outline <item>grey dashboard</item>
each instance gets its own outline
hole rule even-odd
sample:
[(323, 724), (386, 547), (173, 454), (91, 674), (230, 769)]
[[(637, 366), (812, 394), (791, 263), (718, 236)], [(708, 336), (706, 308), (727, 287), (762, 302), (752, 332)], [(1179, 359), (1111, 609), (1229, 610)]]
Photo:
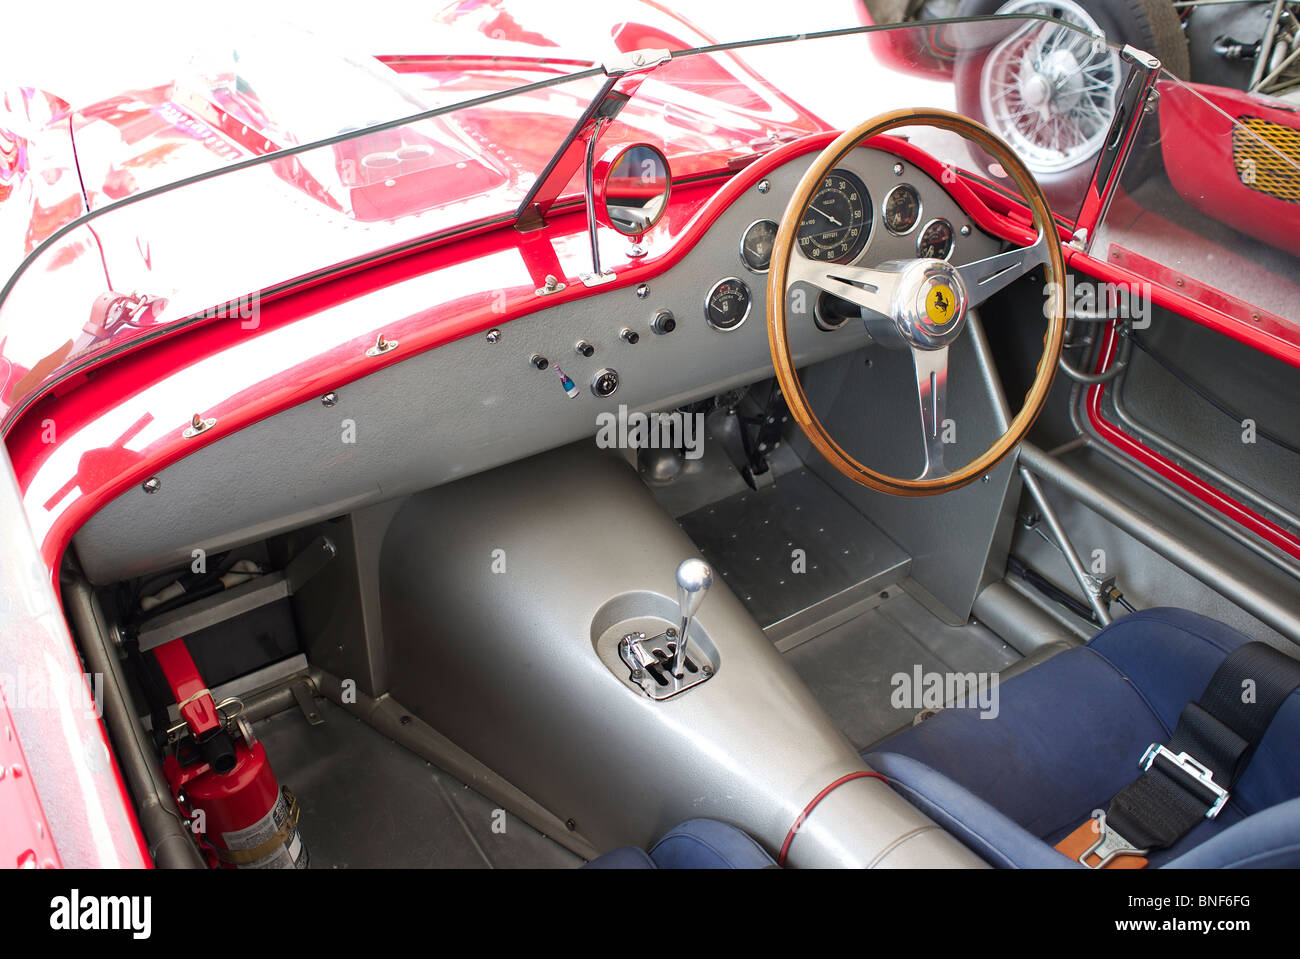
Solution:
[[(647, 284), (586, 297), (504, 323), (491, 336), (477, 335), (453, 342), (337, 388), (334, 406), (312, 399), (227, 436), (159, 472), (162, 490), (150, 496), (137, 487), (124, 492), (88, 521), (73, 540), (84, 570), (93, 583), (109, 583), (188, 562), (194, 549), (222, 550), (501, 465), (597, 433), (599, 414), (610, 411), (667, 409), (772, 376), (766, 329), (766, 277), (741, 261), (741, 237), (756, 220), (779, 221), (790, 196), (813, 157), (805, 155), (775, 169), (731, 204), (684, 259)], [(960, 264), (998, 252), (999, 242), (976, 228), (938, 182), (888, 153), (860, 147), (840, 164), (866, 187), (872, 219), (869, 236), (853, 261), (868, 265), (916, 256), (918, 238), (929, 223), (945, 219), (955, 230), (951, 261)], [(860, 321), (829, 329), (807, 321), (791, 324), (791, 346), (801, 366), (858, 349), (871, 343)], [(709, 325), (705, 311), (708, 294), (723, 280), (742, 283), (751, 298), (747, 314), (728, 330)], [(892, 189), (905, 182), (916, 188), (920, 208), (915, 226), (895, 234), (882, 223), (882, 205)], [(671, 312), (672, 332), (655, 332), (655, 320)], [(592, 348), (589, 357), (575, 350), (580, 342)]]

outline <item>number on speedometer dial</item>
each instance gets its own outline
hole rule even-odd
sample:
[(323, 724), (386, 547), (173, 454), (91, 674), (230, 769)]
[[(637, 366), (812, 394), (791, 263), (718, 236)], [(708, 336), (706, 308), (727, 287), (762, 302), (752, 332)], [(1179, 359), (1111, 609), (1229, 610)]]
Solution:
[(872, 205), (868, 192), (860, 179), (848, 171), (835, 169), (826, 177), (808, 205), (799, 224), (797, 235), (800, 251), (810, 259), (840, 263), (849, 262), (861, 252), (870, 234)]

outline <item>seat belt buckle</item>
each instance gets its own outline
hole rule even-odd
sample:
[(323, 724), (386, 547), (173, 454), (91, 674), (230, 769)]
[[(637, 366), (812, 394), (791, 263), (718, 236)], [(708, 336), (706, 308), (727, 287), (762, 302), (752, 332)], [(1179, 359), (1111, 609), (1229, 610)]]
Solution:
[[(1099, 810), (1094, 814), (1095, 826), (1099, 837), (1080, 854), (1076, 857), (1078, 862), (1091, 869), (1102, 869), (1118, 856), (1145, 856), (1149, 849), (1136, 847), (1108, 825), (1104, 811)], [(1088, 862), (1089, 857), (1097, 855), (1100, 859), (1095, 865)]]
[(1215, 797), (1205, 815), (1208, 820), (1216, 818), (1229, 797), (1229, 791), (1213, 781), (1212, 771), (1185, 752), (1175, 754), (1163, 745), (1153, 743), (1148, 747), (1138, 765), (1144, 770), (1150, 770), (1156, 759), (1162, 757), (1180, 771), (1189, 776)]

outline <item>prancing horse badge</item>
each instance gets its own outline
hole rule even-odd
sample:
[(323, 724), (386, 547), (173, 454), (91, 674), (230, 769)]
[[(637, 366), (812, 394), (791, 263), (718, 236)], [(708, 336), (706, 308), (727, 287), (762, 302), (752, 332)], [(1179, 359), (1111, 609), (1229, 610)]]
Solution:
[(926, 295), (926, 312), (931, 322), (940, 326), (945, 325), (952, 320), (955, 314), (956, 298), (951, 288), (942, 284), (936, 284)]

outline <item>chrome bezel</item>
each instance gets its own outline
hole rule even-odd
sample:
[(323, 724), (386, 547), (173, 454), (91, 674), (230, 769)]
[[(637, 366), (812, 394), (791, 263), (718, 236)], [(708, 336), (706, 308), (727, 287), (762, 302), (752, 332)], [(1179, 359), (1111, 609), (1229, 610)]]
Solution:
[(952, 255), (956, 247), (957, 230), (946, 217), (935, 217), (924, 223), (918, 233), (915, 248), (916, 255), (921, 257), (920, 248), (921, 240), (928, 229), (935, 224), (942, 223), (947, 225), (950, 235), (949, 249), (946, 255), (940, 259), (946, 262), (950, 261)]
[[(870, 189), (864, 179), (856, 172), (845, 167), (836, 167), (826, 173), (826, 177), (839, 176), (856, 181), (865, 200), (863, 208), (865, 220), (862, 227), (866, 234), (860, 249), (852, 253), (845, 259), (822, 259), (809, 256), (804, 252), (797, 229), (791, 246), (805, 259), (814, 262), (843, 265), (857, 262), (867, 251), (875, 236), (874, 225), (876, 210)], [(817, 188), (808, 202), (809, 206), (814, 202), (818, 193), (825, 189), (824, 185)]]
[(749, 224), (741, 234), (738, 250), (741, 263), (748, 271), (757, 275), (766, 275), (770, 269), (770, 256), (769, 259), (768, 268), (760, 270), (751, 265), (746, 258), (745, 249), (745, 241), (749, 233), (755, 226), (765, 223), (771, 224), (775, 230), (779, 230), (779, 224), (769, 218), (760, 218)]
[[(919, 190), (912, 183), (905, 182), (896, 185), (887, 192), (880, 205), (880, 211), (882, 224), (889, 233), (895, 236), (905, 236), (911, 233), (922, 221), (924, 213), (924, 204)], [(908, 229), (900, 231), (894, 230), (890, 225), (886, 211), (890, 200), (895, 193), (904, 189), (910, 190), (915, 196), (917, 204), (917, 212), (915, 221)]]
[(822, 290), (814, 300), (814, 326), (821, 332), (833, 333), (847, 326), (852, 317), (846, 316), (837, 324), (833, 324), (826, 320), (820, 310), (820, 303), (823, 296), (831, 295)]
[[(621, 384), (621, 377), (616, 370), (606, 367), (598, 370), (592, 375), (590, 382), (590, 388), (593, 395), (600, 399), (606, 399), (614, 395)], [(597, 387), (597, 383), (608, 374), (614, 378), (614, 387), (607, 393), (603, 393)]]
[[(718, 332), (729, 333), (739, 329), (746, 321), (752, 311), (754, 298), (753, 292), (743, 279), (735, 276), (730, 276), (719, 280), (710, 288), (704, 300), (704, 315), (709, 326)], [(722, 285), (733, 282), (741, 284), (747, 292), (748, 297), (745, 311), (741, 317), (734, 325), (727, 327), (718, 326), (712, 319), (709, 307), (713, 296)]]

